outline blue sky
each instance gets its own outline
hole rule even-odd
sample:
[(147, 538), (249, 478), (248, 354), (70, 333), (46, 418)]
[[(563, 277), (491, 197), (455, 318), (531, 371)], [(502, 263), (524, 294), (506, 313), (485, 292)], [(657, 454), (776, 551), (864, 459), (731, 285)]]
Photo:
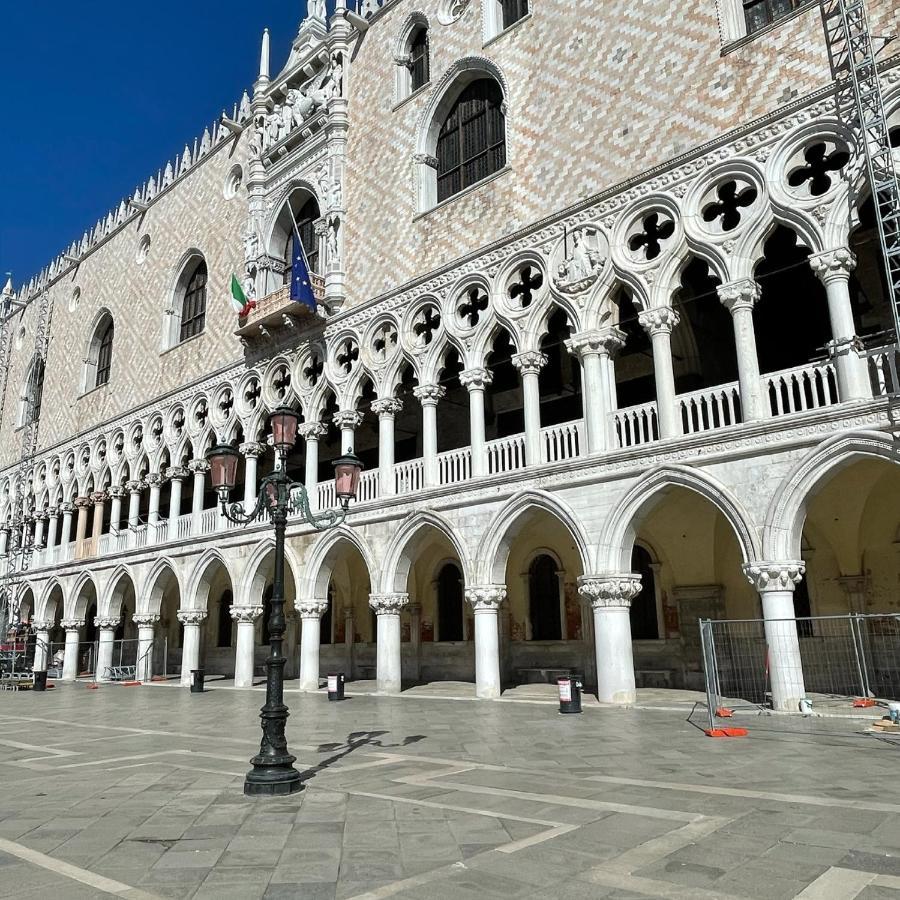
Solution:
[(0, 274), (12, 271), (15, 285), (21, 285), (174, 155), (225, 108), (229, 109), (256, 77), (262, 29), (271, 28), (273, 72), (281, 68), (306, 7), (306, 0), (159, 0), (150, 4), (103, 0), (80, 4), (53, 0), (47, 3), (8, 3), (3, 8), (2, 83), (6, 114), (0, 146)]

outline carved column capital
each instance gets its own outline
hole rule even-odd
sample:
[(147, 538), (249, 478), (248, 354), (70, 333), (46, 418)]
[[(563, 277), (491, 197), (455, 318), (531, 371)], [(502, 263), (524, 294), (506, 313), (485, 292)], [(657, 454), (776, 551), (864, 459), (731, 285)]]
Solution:
[(125, 483), (125, 488), (130, 494), (141, 493), (143, 489), (144, 485), (142, 481), (138, 480), (130, 480)]
[(177, 618), (180, 623), (185, 626), (189, 625), (198, 626), (207, 618), (207, 612), (203, 610), (188, 609), (190, 610), (178, 610), (177, 614)]
[(151, 487), (159, 487), (163, 484), (164, 478), (163, 474), (156, 472), (158, 473), (150, 473), (146, 475), (145, 480), (147, 485)]
[(626, 337), (625, 332), (615, 326), (607, 326), (600, 329), (594, 329), (581, 332), (575, 334), (565, 342), (568, 352), (582, 359), (590, 355), (604, 355), (613, 356), (625, 345)]
[(638, 317), (639, 323), (651, 337), (661, 333), (670, 334), (680, 321), (680, 316), (675, 310), (669, 307), (658, 307), (653, 309), (641, 312)]
[(136, 614), (132, 616), (132, 621), (139, 627), (154, 627), (160, 620), (160, 614), (155, 614), (147, 613), (145, 614)]
[(720, 301), (732, 314), (741, 309), (752, 309), (759, 300), (761, 295), (761, 287), (754, 279), (746, 278), (716, 287)]
[(60, 624), (66, 632), (77, 631), (84, 625), (84, 619), (63, 619)]
[(100, 491), (94, 492), (90, 495), (90, 500), (94, 505), (98, 505), (103, 503), (107, 500), (107, 495), (105, 491)]
[(170, 480), (183, 480), (189, 477), (190, 473), (189, 469), (185, 467), (169, 467), (165, 473), (165, 477)]
[(413, 393), (423, 406), (434, 405), (446, 395), (446, 389), (440, 385), (434, 384), (419, 385), (413, 389)]
[(363, 414), (356, 410), (348, 410), (339, 410), (334, 414), (333, 419), (335, 426), (342, 430), (347, 428), (356, 429), (361, 423), (363, 419)]
[(497, 584), (474, 586), (465, 590), (466, 599), (475, 612), (492, 611), (496, 612), (507, 596), (506, 586)]
[(847, 280), (852, 272), (856, 267), (857, 260), (855, 254), (847, 247), (839, 247), (809, 257), (809, 263), (815, 275), (825, 284), (833, 280)]
[(121, 621), (121, 616), (115, 617), (99, 617), (99, 616), (94, 619), (94, 625), (102, 630), (113, 630), (117, 628)]
[(633, 599), (641, 592), (641, 575), (632, 573), (612, 573), (606, 574), (581, 576), (578, 580), (578, 590), (580, 595), (589, 601), (593, 609), (608, 608), (630, 608)]
[(371, 404), (371, 409), (377, 416), (394, 416), (402, 411), (403, 407), (403, 403), (400, 399), (388, 397), (375, 400)]
[(252, 605), (250, 606), (231, 606), (229, 613), (233, 621), (240, 623), (252, 623), (263, 614), (263, 606), (259, 605)]
[(298, 433), (307, 441), (317, 441), (326, 435), (328, 430), (325, 424), (318, 422), (311, 422), (307, 423), (303, 423), (298, 426)]
[(59, 509), (64, 515), (67, 514), (71, 515), (74, 512), (75, 506), (72, 502), (65, 502), (60, 505)]
[(369, 605), (375, 612), (377, 616), (384, 615), (399, 615), (402, 610), (407, 604), (409, 600), (409, 593), (397, 593), (375, 594), (369, 594)]
[(308, 599), (310, 600), (295, 601), (295, 609), (301, 619), (319, 619), (324, 615), (328, 608), (328, 600)]
[(248, 442), (239, 444), (238, 451), (245, 456), (256, 457), (262, 456), (267, 451), (267, 445), (259, 442)]
[(58, 518), (60, 514), (60, 510), (59, 507), (51, 506), (45, 511), (50, 519)]
[(32, 620), (30, 624), (32, 629), (36, 632), (46, 632), (53, 628), (54, 622), (50, 620)]
[(460, 373), (459, 378), (460, 384), (465, 387), (470, 391), (482, 391), (488, 386), (492, 384), (493, 376), (491, 372), (485, 368), (473, 368)]
[(110, 498), (115, 499), (121, 499), (125, 496), (126, 492), (125, 488), (121, 486), (113, 486), (108, 489), (108, 494)]
[(188, 466), (189, 471), (194, 474), (202, 473), (205, 474), (209, 471), (210, 465), (208, 461), (204, 459), (196, 459), (189, 461)]
[(793, 591), (796, 584), (800, 582), (805, 572), (805, 562), (798, 560), (788, 561), (754, 561), (743, 566), (743, 571), (750, 582), (760, 594), (769, 591)]
[(548, 357), (540, 351), (534, 350), (514, 354), (511, 359), (512, 363), (519, 371), (522, 376), (529, 375), (538, 375), (540, 371), (548, 362)]
[(92, 501), (90, 497), (75, 497), (74, 500), (74, 507), (78, 509), (86, 509), (92, 506)]

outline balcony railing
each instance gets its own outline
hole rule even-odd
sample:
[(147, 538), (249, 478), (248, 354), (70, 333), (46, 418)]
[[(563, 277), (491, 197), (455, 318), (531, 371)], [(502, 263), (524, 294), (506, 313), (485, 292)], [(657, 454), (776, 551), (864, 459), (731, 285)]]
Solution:
[(838, 403), (835, 369), (831, 362), (817, 362), (764, 376), (764, 383), (769, 399), (771, 414), (777, 416), (822, 408)]
[(679, 395), (677, 401), (683, 434), (693, 434), (736, 424), (741, 421), (740, 391), (738, 381), (727, 384)]
[[(831, 361), (819, 361), (761, 377), (773, 417), (826, 408), (838, 402), (835, 367)], [(35, 551), (32, 567), (49, 566), (96, 556), (106, 556), (169, 541), (169, 522), (162, 520), (151, 526), (144, 524), (93, 538)], [(676, 403), (683, 435), (692, 435), (741, 424), (742, 418), (739, 384), (734, 382), (676, 396)], [(658, 407), (655, 401), (613, 411), (609, 421), (617, 448), (625, 450), (659, 441)], [(583, 458), (587, 453), (585, 422), (578, 420), (540, 429), (541, 463), (552, 464)], [(900, 392), (900, 355), (895, 344), (865, 351), (875, 397)], [(525, 470), (526, 435), (518, 434), (486, 442), (484, 449), (489, 476)], [(180, 515), (175, 522), (175, 536), (178, 541), (244, 527), (224, 519), (218, 508), (204, 509), (196, 520), (192, 513)], [(473, 478), (472, 447), (462, 447), (437, 454), (436, 471), (439, 486), (448, 486), (467, 482)], [(396, 463), (393, 468), (393, 494), (410, 495), (426, 489), (425, 462), (422, 458)], [(357, 502), (365, 505), (381, 498), (380, 471), (374, 468), (361, 474)], [(333, 480), (316, 485), (315, 497), (320, 511), (338, 506)], [(269, 520), (264, 513), (257, 523)], [(7, 560), (0, 556), (0, 566)]]

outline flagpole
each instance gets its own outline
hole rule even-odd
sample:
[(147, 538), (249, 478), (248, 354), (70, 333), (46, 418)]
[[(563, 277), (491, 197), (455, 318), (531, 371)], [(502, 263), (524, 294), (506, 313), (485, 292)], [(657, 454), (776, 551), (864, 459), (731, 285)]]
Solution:
[(290, 216), (295, 237), (299, 245), (301, 254), (302, 256), (308, 272), (312, 275), (312, 271), (310, 267), (303, 243), (299, 233), (294, 212), (291, 203), (290, 197), (288, 197), (286, 201)]

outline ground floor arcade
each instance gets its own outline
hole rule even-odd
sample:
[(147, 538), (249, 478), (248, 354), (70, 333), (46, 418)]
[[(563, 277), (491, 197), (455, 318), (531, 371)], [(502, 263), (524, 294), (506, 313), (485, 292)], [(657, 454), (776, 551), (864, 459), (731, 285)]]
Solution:
[[(379, 691), (398, 692), (405, 684), (444, 680), (474, 681), (479, 697), (496, 697), (506, 685), (545, 679), (558, 669), (580, 670), (605, 702), (630, 702), (637, 685), (701, 687), (703, 677), (697, 619), (767, 619), (772, 690), (778, 705), (792, 709), (803, 692), (801, 645), (817, 635), (794, 618), (853, 612), (899, 613), (900, 468), (890, 435), (866, 432), (832, 438), (817, 446), (709, 466), (659, 465), (633, 476), (560, 487), (521, 486), (500, 497), (360, 521), (323, 534), (291, 534), (287, 550), (285, 649), (288, 675), (304, 690), (314, 690), (327, 671), (343, 671), (351, 678), (377, 678)], [(150, 560), (126, 560), (33, 581), (22, 603), (23, 618), (31, 621), (42, 645), (65, 642), (63, 678), (77, 677), (86, 644), (95, 647), (95, 671), (102, 680), (121, 640), (130, 646), (138, 677), (177, 670), (186, 684), (194, 667), (233, 678), (238, 686), (250, 685), (265, 661), (274, 564), (272, 539), (262, 530), (217, 547), (184, 546)]]

